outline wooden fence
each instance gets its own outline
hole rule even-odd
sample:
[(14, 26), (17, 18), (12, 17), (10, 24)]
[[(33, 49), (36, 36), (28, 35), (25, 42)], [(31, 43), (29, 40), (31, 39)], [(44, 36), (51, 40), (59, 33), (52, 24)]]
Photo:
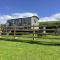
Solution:
[[(31, 34), (30, 33), (34, 35), (30, 38), (33, 38), (34, 41), (35, 38), (39, 38), (39, 36), (48, 35), (52, 34), (53, 35), (60, 34), (60, 27), (58, 28), (47, 29), (45, 28), (44, 27), (45, 27), (47, 26), (42, 26), (43, 27), (41, 30), (39, 27), (42, 27), (40, 26), (17, 26), (13, 25), (15, 26), (8, 26), (10, 27), (6, 26), (0, 26), (0, 36), (5, 35), (11, 35), (11, 33), (14, 37), (14, 39), (17, 35), (21, 34), (20, 35), (22, 34), (23, 35), (27, 33), (27, 34)], [(45, 31), (50, 31), (48, 33)], [(34, 36), (37, 35), (36, 37)], [(31, 27), (32, 27), (32, 28), (31, 29)], [(37, 28), (36, 29), (36, 27), (37, 27)]]

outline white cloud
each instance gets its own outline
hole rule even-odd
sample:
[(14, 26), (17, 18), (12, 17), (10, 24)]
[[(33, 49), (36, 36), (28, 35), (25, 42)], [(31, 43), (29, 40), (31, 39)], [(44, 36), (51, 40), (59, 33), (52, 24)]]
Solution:
[(35, 16), (33, 15), (37, 16), (37, 14), (35, 13), (25, 12), (27, 13), (15, 13), (11, 15), (16, 15), (25, 16), (29, 17), (27, 16), (31, 17), (29, 16)]
[[(29, 17), (34, 16), (39, 16), (35, 13), (25, 12), (27, 13), (14, 13), (10, 15), (4, 15), (0, 16), (0, 24), (5, 24), (8, 19), (21, 18)], [(53, 15), (52, 15), (48, 17), (44, 17), (40, 18), (39, 22), (52, 21), (58, 21), (56, 20), (60, 21), (60, 13), (58, 13)]]
[(15, 13), (11, 15), (15, 18), (22, 18), (34, 16), (39, 16), (35, 13), (31, 13), (27, 12), (28, 13)]
[(32, 13), (29, 12), (25, 13), (14, 13), (10, 15), (4, 15), (0, 16), (0, 24), (5, 24), (8, 19), (21, 18), (29, 17), (34, 16), (39, 16), (35, 13)]
[(11, 16), (7, 15), (4, 15), (0, 16), (0, 24), (5, 24), (7, 20), (13, 18)]
[(60, 21), (60, 13), (59, 13), (52, 15), (48, 17), (44, 17), (40, 18), (39, 22), (43, 22), (50, 21)]

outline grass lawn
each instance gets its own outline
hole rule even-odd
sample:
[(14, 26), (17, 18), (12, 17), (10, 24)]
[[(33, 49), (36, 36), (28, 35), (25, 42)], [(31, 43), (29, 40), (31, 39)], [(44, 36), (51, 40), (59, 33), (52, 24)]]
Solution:
[[(20, 41), (22, 40), (16, 41), (11, 40), (13, 41), (9, 41), (9, 38), (8, 40), (4, 39), (2, 39), (4, 40), (0, 39), (0, 60), (60, 60), (60, 46), (59, 42), (60, 44), (60, 39), (44, 39), (40, 38), (42, 39), (36, 39), (35, 42), (30, 42), (33, 40), (29, 40), (29, 42), (26, 42), (26, 40)], [(38, 43), (36, 42), (37, 40), (38, 42)], [(24, 38), (23, 37), (23, 39), (24, 39)], [(39, 41), (40, 41), (41, 42), (39, 42)], [(51, 45), (51, 43), (52, 43), (52, 44)], [(59, 44), (56, 44), (57, 43)]]

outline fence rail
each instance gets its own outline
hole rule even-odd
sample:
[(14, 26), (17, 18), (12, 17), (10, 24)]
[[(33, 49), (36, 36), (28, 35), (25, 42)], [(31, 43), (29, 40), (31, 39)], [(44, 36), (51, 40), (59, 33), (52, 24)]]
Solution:
[[(17, 35), (21, 34), (19, 35), (24, 34), (22, 35), (27, 34), (31, 34), (34, 35), (30, 38), (33, 38), (34, 41), (34, 38), (38, 38), (39, 36), (48, 35), (53, 35), (60, 34), (60, 27), (58, 28), (54, 28), (54, 27), (50, 29), (48, 27), (47, 29), (41, 28), (38, 27), (47, 27), (45, 26), (33, 26), (35, 25), (31, 26), (8, 26), (10, 27), (2, 26), (4, 27), (0, 26), (0, 36), (5, 35), (11, 35), (11, 33), (14, 37), (14, 39)], [(37, 27), (39, 28), (37, 29), (36, 27)], [(34, 36), (37, 35), (37, 37)], [(27, 28), (26, 29), (26, 27), (27, 27)], [(31, 29), (31, 27), (32, 27), (32, 28)], [(27, 35), (27, 37), (28, 37), (28, 36)]]

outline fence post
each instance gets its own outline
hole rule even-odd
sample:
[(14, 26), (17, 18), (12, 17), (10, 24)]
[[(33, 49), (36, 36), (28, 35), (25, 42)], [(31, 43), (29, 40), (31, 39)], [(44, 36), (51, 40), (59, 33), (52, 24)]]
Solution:
[(14, 32), (14, 40), (16, 36), (16, 26), (14, 24), (13, 28)]
[(0, 26), (0, 39), (1, 37), (2, 29), (1, 28), (1, 24)]
[(33, 39), (34, 41), (35, 33), (34, 24), (33, 26)]
[(8, 35), (7, 29), (7, 25), (5, 28), (6, 28), (6, 35)]

